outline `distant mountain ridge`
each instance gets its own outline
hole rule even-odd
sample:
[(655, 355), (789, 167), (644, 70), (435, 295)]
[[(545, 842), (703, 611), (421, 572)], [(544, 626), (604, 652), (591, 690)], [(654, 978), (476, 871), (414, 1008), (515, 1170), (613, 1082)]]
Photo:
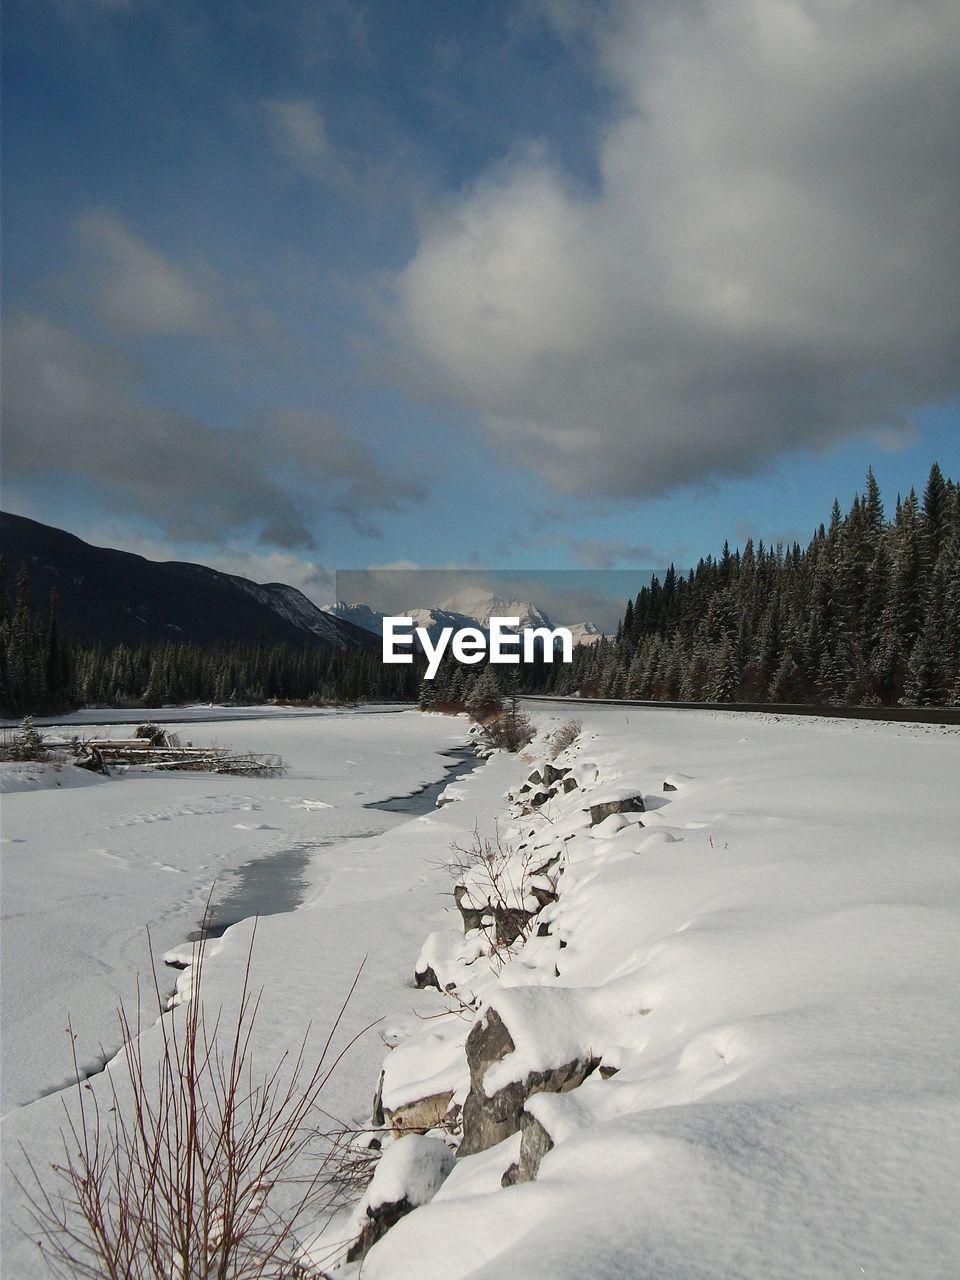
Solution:
[(27, 567), (32, 605), (45, 609), (52, 589), (58, 593), (60, 622), (76, 641), (109, 645), (176, 640), (203, 644), (249, 642), (302, 644), (319, 642), (334, 649), (357, 648), (374, 649), (369, 631), (323, 611), (297, 589), (280, 583), (260, 584), (195, 563), (153, 561), (132, 553), (94, 546), (69, 533), (20, 516), (0, 512), (0, 549), (6, 562), (6, 591), (11, 597), (20, 563)]
[[(553, 630), (556, 625), (543, 610), (527, 601), (511, 600), (495, 594), (472, 590), (453, 596), (434, 608), (408, 608), (398, 615), (412, 617), (414, 626), (424, 627), (434, 641), (443, 628), (479, 627), (483, 631), (488, 629), (491, 617), (515, 617), (519, 619), (519, 629), (544, 627)], [(376, 635), (382, 635), (383, 613), (364, 603), (349, 604), (340, 600), (329, 610), (333, 615), (365, 629)], [(593, 643), (601, 638), (602, 633), (592, 622), (565, 624), (571, 632), (574, 643)]]

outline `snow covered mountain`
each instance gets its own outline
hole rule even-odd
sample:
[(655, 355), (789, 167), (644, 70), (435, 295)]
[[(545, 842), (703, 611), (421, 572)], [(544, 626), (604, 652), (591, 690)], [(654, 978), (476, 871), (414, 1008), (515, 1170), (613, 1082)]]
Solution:
[[(436, 608), (406, 608), (400, 616), (411, 616), (414, 626), (425, 627), (433, 639), (445, 627), (476, 627), (487, 630), (491, 617), (518, 617), (520, 629), (542, 627), (553, 629), (557, 624), (539, 607), (527, 601), (514, 600), (496, 594), (473, 589), (459, 593), (440, 602)], [(330, 614), (378, 635), (382, 634), (383, 613), (364, 603), (349, 604), (341, 601), (332, 606)], [(571, 632), (574, 643), (592, 644), (601, 638), (602, 632), (591, 622), (565, 624)]]
[(591, 622), (569, 624), (574, 645), (582, 643), (588, 645), (596, 644), (603, 636), (603, 632)]

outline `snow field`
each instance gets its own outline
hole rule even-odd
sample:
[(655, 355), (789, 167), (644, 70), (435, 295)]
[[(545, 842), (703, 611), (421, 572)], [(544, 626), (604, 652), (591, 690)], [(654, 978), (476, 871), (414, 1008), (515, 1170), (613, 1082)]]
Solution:
[[(265, 1064), (299, 1043), (308, 1022), (321, 1043), (362, 961), (365, 966), (334, 1048), (369, 1024), (323, 1090), (323, 1105), (337, 1121), (367, 1128), (380, 1072), (387, 1111), (435, 1094), (462, 1103), (471, 1084), (463, 1046), (474, 1022), (496, 1009), (515, 1044), (483, 1077), (484, 1093), (580, 1054), (600, 1064), (577, 1089), (531, 1095), (525, 1104), (553, 1141), (534, 1182), (501, 1188), (501, 1175), (520, 1155), (520, 1135), (457, 1162), (437, 1190), (436, 1150), (388, 1140), (378, 1181), (312, 1245), (318, 1259), (349, 1243), (371, 1200), (385, 1202), (413, 1178), (419, 1206), (341, 1276), (400, 1278), (694, 1277), (953, 1276), (960, 1268), (954, 1194), (960, 1157), (959, 1019), (953, 994), (960, 969), (958, 863), (960, 734), (907, 726), (584, 706), (582, 738), (559, 760), (583, 788), (554, 796), (539, 814), (521, 815), (503, 794), (516, 792), (532, 767), (500, 754), (457, 783), (450, 804), (368, 839), (339, 841), (315, 852), (304, 905), (258, 924), (253, 979), (265, 992), (253, 1046)], [(221, 736), (239, 746), (281, 752), (295, 765), (289, 778), (262, 783), (279, 798), (246, 815), (313, 842), (397, 821), (358, 806), (365, 799), (413, 790), (440, 772), (435, 753), (465, 738), (463, 722), (413, 714), (286, 725), (232, 724)], [(466, 936), (449, 894), (451, 844), (469, 845), (475, 830), (504, 844), (531, 870), (550, 862), (560, 896), (535, 917), (533, 934), (519, 950), (494, 955), (476, 930)], [(230, 840), (273, 841), (276, 831), (240, 831), (225, 797), (250, 791), (247, 779), (204, 779), (221, 810), (108, 828), (111, 817), (175, 809), (167, 779), (149, 779), (151, 804), (130, 778), (69, 792), (69, 804), (91, 795), (137, 797), (98, 814), (101, 828), (149, 865), (151, 831), (174, 824), (201, 863), (195, 824), (208, 822)], [(39, 1164), (55, 1157), (60, 1098), (48, 1097), (11, 1111), (3, 1126), (7, 1161), (22, 1139)], [(244, 921), (211, 945), (204, 998), (230, 1015), (253, 926)], [(16, 1192), (7, 1185), (4, 1265), (24, 1280), (44, 1274), (31, 1245), (15, 1236)], [(643, 791), (646, 812), (618, 814), (591, 827), (588, 803), (610, 792)], [(57, 830), (45, 807), (30, 814), (35, 856), (59, 859)], [(413, 974), (428, 964), (452, 993), (414, 989)], [(570, 713), (534, 712), (543, 735)], [(48, 798), (35, 791), (8, 798), (34, 805)], [(29, 988), (29, 962), (16, 975)], [(334, 808), (297, 808), (308, 799)]]
[[(283, 754), (291, 768), (284, 778), (250, 779), (209, 775), (121, 776), (76, 788), (35, 790), (4, 796), (3, 839), (4, 1161), (23, 1172), (17, 1144), (21, 1141), (40, 1166), (56, 1158), (63, 1095), (36, 1096), (69, 1076), (68, 1014), (78, 1032), (81, 1062), (98, 1065), (100, 1043), (112, 1054), (118, 998), (134, 1008), (137, 972), (149, 974), (144, 926), (149, 922), (156, 959), (181, 947), (196, 924), (214, 874), (227, 884), (229, 867), (299, 844), (310, 849), (304, 905), (295, 912), (258, 921), (253, 980), (265, 990), (256, 1031), (255, 1056), (266, 1064), (298, 1045), (311, 1022), (313, 1046), (320, 1046), (366, 955), (364, 971), (335, 1048), (387, 1013), (410, 1004), (408, 985), (425, 921), (437, 912), (447, 877), (424, 861), (416, 831), (432, 822), (364, 808), (365, 803), (415, 791), (445, 772), (441, 753), (465, 742), (465, 721), (394, 712), (311, 716), (303, 713), (190, 724), (190, 737)], [(335, 1117), (367, 1123), (383, 1045), (376, 1030), (368, 1032), (334, 1073), (323, 1101)], [(212, 1008), (221, 1001), (228, 1017), (238, 992), (253, 922), (245, 921), (210, 944), (204, 985)], [(3, 1272), (25, 1279), (47, 1275), (33, 1245), (18, 1235), (23, 1205), (8, 1172), (4, 1193)], [(413, 827), (414, 835), (385, 841), (387, 831)], [(171, 991), (179, 978), (161, 965), (161, 982), (167, 974)], [(154, 1017), (151, 1001), (145, 997), (146, 1022)], [(156, 1030), (149, 1030), (144, 1044), (158, 1043)]]
[[(476, 934), (434, 933), (417, 962), (480, 1003), (476, 1020), (496, 1009), (515, 1047), (486, 1071), (481, 1085), (488, 1098), (509, 1083), (576, 1059), (597, 1058), (601, 1067), (570, 1092), (533, 1094), (525, 1105), (553, 1141), (532, 1184), (500, 1188), (500, 1176), (517, 1159), (519, 1137), (460, 1160), (432, 1203), (400, 1221), (366, 1256), (363, 1280), (385, 1277), (590, 1277), (951, 1276), (960, 1271), (960, 1237), (954, 1212), (960, 1154), (960, 1087), (955, 1070), (960, 1024), (954, 993), (960, 971), (959, 734), (896, 725), (612, 708), (582, 708), (582, 738), (556, 765), (568, 765), (586, 789), (555, 795), (538, 815), (518, 819), (499, 802), (501, 832), (516, 843), (561, 855), (560, 897), (537, 917), (550, 936), (532, 936), (497, 973), (477, 953)], [(384, 1105), (444, 1087), (462, 1102), (470, 1082), (462, 1047), (471, 1028), (460, 1010), (422, 1024), (386, 1056)], [(588, 804), (640, 788), (647, 810), (589, 826)], [(424, 992), (424, 1007), (442, 1007), (444, 996)]]

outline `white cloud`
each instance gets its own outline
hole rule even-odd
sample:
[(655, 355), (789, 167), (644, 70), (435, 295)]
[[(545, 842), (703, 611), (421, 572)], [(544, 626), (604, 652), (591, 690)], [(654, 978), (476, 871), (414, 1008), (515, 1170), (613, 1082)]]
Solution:
[(274, 146), (282, 156), (309, 177), (317, 177), (330, 156), (330, 146), (323, 118), (315, 104), (306, 98), (275, 98), (265, 100), (263, 105), (266, 115), (268, 132)]
[(479, 411), (491, 439), (562, 490), (585, 494), (644, 495), (717, 475), (751, 473), (784, 451), (825, 447), (860, 431), (903, 435), (912, 409), (960, 392), (958, 285), (960, 189), (955, 131), (960, 112), (960, 10), (952, 0), (875, 0), (692, 0), (676, 5), (623, 4), (594, 34), (600, 67), (627, 105), (602, 142), (600, 193), (578, 191), (534, 149), (495, 169), (424, 227), (419, 252), (395, 280), (397, 338), (431, 387)]
[(183, 561), (186, 557), (192, 562), (201, 563), (222, 572), (243, 577), (258, 583), (281, 583), (296, 587), (321, 608), (329, 608), (334, 602), (334, 572), (312, 560), (281, 551), (260, 553), (237, 549), (228, 550), (214, 546), (201, 546), (185, 557), (183, 547), (171, 541), (144, 536), (117, 525), (100, 523), (78, 531), (78, 536), (95, 546), (104, 546), (130, 552), (155, 561)]
[(222, 331), (223, 325), (210, 273), (205, 287), (141, 238), (114, 215), (104, 210), (91, 210), (75, 222), (75, 230), (91, 256), (94, 276), (92, 287), (93, 301), (102, 318), (118, 333), (148, 336), (167, 334), (198, 334)]

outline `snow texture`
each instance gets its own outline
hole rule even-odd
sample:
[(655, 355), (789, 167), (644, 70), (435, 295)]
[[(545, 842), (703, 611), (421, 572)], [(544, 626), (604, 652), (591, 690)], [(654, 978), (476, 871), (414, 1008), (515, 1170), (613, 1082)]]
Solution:
[[(434, 1196), (391, 1228), (362, 1261), (362, 1280), (595, 1280), (951, 1277), (960, 1273), (955, 1174), (960, 1164), (960, 1013), (955, 996), (960, 964), (960, 733), (931, 726), (580, 705), (581, 738), (558, 759), (584, 789), (554, 794), (535, 815), (509, 799), (539, 762), (498, 754), (457, 783), (457, 800), (413, 821), (362, 808), (364, 801), (410, 791), (443, 773), (442, 751), (466, 737), (465, 722), (424, 715), (257, 716), (219, 725), (191, 723), (192, 736), (288, 756), (292, 772), (284, 779), (128, 778), (22, 790), (7, 796), (4, 818), (4, 1158), (20, 1171), (19, 1140), (41, 1167), (55, 1157), (61, 1098), (35, 1095), (62, 1078), (64, 1014), (78, 1017), (83, 1061), (111, 1028), (109, 1010), (144, 965), (143, 923), (153, 923), (155, 953), (180, 949), (212, 873), (301, 841), (310, 846), (301, 908), (259, 921), (253, 980), (266, 989), (253, 1049), (272, 1060), (279, 1046), (296, 1045), (310, 1019), (322, 1038), (365, 953), (368, 959), (342, 1035), (386, 1016), (333, 1074), (322, 1103), (332, 1115), (365, 1129), (382, 1069), (385, 1107), (449, 1092), (462, 1103), (469, 1083), (462, 1047), (475, 1020), (496, 1007), (516, 1047), (486, 1070), (484, 1092), (574, 1057), (597, 1057), (601, 1064), (578, 1088), (525, 1102), (552, 1142), (533, 1183), (501, 1188), (501, 1176), (519, 1157), (520, 1135), (458, 1162)], [(549, 863), (558, 891), (511, 954), (495, 955), (481, 932), (466, 935), (443, 869), (452, 843), (469, 844), (474, 828), (502, 840), (532, 873)], [(205, 998), (230, 1010), (252, 930), (249, 920), (233, 927), (211, 949)], [(24, 1219), (15, 1187), (7, 1181), (4, 1273), (25, 1280), (44, 1274), (34, 1247), (9, 1228)], [(591, 829), (584, 808), (610, 788), (644, 794), (643, 822)], [(379, 1198), (416, 1179), (416, 1136), (386, 1136)], [(425, 962), (455, 991), (414, 990), (413, 974)], [(570, 712), (536, 705), (540, 743)], [(319, 1260), (358, 1209), (309, 1246)], [(158, 1029), (146, 1029), (143, 1052), (156, 1052)]]

